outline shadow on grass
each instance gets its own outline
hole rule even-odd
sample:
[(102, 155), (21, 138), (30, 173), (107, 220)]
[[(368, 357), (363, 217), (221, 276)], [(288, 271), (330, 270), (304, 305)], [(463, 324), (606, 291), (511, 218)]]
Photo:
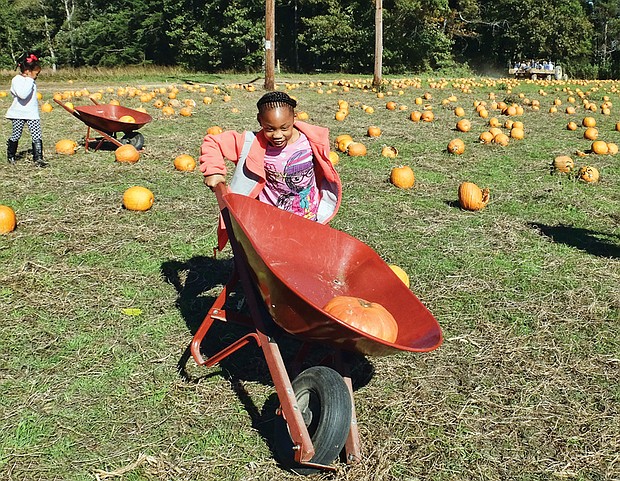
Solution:
[(544, 235), (550, 238), (553, 242), (565, 244), (582, 250), (592, 255), (609, 258), (620, 258), (620, 245), (611, 239), (620, 237), (614, 234), (573, 227), (561, 224), (553, 226), (537, 223), (528, 223), (529, 226), (538, 229)]
[[(193, 362), (189, 344), (178, 362), (178, 372), (186, 382), (197, 382), (202, 379), (218, 375), (227, 379), (238, 398), (250, 416), (253, 428), (257, 430), (273, 450), (274, 444), (274, 423), (279, 402), (275, 391), (265, 402), (262, 409), (258, 408), (244, 386), (243, 381), (254, 381), (269, 386), (274, 386), (262, 349), (253, 342), (218, 362), (220, 370), (207, 372), (204, 376), (192, 377), (187, 370), (187, 362)], [(166, 261), (161, 266), (161, 272), (164, 279), (175, 287), (178, 293), (176, 305), (185, 320), (188, 330), (194, 335), (232, 273), (234, 261), (230, 259), (223, 260), (199, 255), (186, 261)], [(314, 343), (302, 360), (295, 359), (303, 345), (300, 339), (290, 336), (277, 326), (265, 308), (263, 312), (263, 321), (269, 331), (268, 335), (276, 340), (291, 381), (298, 372), (311, 366), (325, 363), (335, 353), (332, 347)], [(250, 327), (230, 322), (216, 322), (210, 328), (201, 345), (201, 352), (207, 359), (251, 331)], [(367, 384), (374, 375), (374, 367), (363, 355), (356, 353), (343, 353), (351, 371), (351, 379), (355, 390)], [(231, 294), (224, 307), (228, 311), (245, 310), (240, 299), (244, 297), (240, 289)]]

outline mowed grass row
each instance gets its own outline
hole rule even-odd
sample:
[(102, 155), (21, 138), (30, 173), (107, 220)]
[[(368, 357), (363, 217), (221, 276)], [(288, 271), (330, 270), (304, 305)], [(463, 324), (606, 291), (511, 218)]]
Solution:
[[(568, 132), (566, 122), (594, 116), (602, 140), (620, 143), (617, 83), (522, 83), (514, 86), (491, 79), (460, 79), (439, 84), (427, 78), (385, 87), (383, 99), (369, 89), (356, 88), (353, 76), (350, 90), (318, 78), (289, 79), (290, 90), (313, 123), (330, 127), (331, 137), (347, 133), (368, 147), (367, 157), (341, 156), (337, 168), (343, 180), (344, 202), (332, 226), (359, 238), (410, 275), (413, 292), (434, 312), (444, 331), (445, 343), (433, 353), (361, 359), (356, 367), (356, 404), (365, 460), (357, 466), (339, 466), (334, 480), (562, 479), (596, 480), (619, 479), (619, 429), (620, 213), (620, 159), (616, 156), (574, 156), (575, 150), (588, 151), (591, 141), (583, 139), (583, 128)], [(247, 77), (227, 77), (199, 85), (187, 88), (181, 80), (140, 79), (103, 84), (93, 80), (46, 84), (42, 76), (40, 86), (45, 102), (56, 92), (86, 89), (133, 108), (143, 105), (155, 120), (142, 128), (147, 147), (137, 165), (116, 164), (112, 149), (61, 157), (52, 151), (60, 138), (83, 139), (87, 126), (58, 107), (42, 116), (48, 169), (38, 170), (29, 161), (27, 132), (19, 145), (24, 157), (15, 168), (0, 167), (0, 203), (12, 206), (18, 215), (17, 231), (0, 237), (0, 478), (18, 480), (291, 479), (295, 476), (279, 468), (270, 450), (272, 422), (277, 402), (260, 350), (249, 346), (213, 369), (196, 368), (190, 360), (184, 377), (177, 370), (191, 337), (231, 270), (230, 250), (212, 258), (218, 209), (213, 195), (202, 183), (200, 172), (175, 172), (172, 159), (184, 152), (195, 156), (208, 126), (240, 130), (257, 128), (255, 103), (264, 92), (232, 88)], [(474, 110), (474, 101), (490, 102), (489, 92), (501, 100), (522, 103), (526, 138), (503, 147), (478, 143), (478, 135), (490, 126)], [(593, 185), (550, 172), (550, 162), (559, 154), (571, 155), (578, 165), (594, 165), (602, 175)], [(491, 189), (491, 203), (481, 212), (465, 212), (457, 206), (457, 187), (466, 180)], [(122, 209), (122, 192), (134, 184), (152, 189), (156, 201), (150, 212), (138, 213)], [(150, 104), (158, 98), (165, 102), (172, 84), (178, 87), (177, 99), (197, 102), (192, 117), (165, 116)], [(411, 165), (417, 178), (413, 190), (399, 190), (387, 182), (392, 166)], [(117, 96), (118, 87), (166, 90), (144, 105), (137, 96)], [(220, 326), (204, 348), (210, 350), (239, 334), (233, 326)], [(609, 115), (584, 110), (579, 93), (600, 105), (604, 95), (614, 104)], [(473, 126), (469, 133), (455, 132), (454, 108), (462, 105)], [(431, 104), (436, 121), (412, 123), (409, 112)], [(446, 152), (447, 143), (457, 136), (466, 142), (463, 156)], [(339, 99), (350, 103), (350, 113), (342, 123), (334, 119)], [(380, 156), (382, 145), (393, 145), (400, 153), (395, 160)], [(370, 139), (365, 134), (370, 124), (382, 128), (382, 137)], [(575, 115), (563, 113), (571, 94), (577, 98)], [(389, 99), (408, 108), (392, 111), (384, 107)], [(563, 101), (556, 114), (547, 112), (556, 98)], [(534, 112), (525, 99), (540, 101), (541, 109)], [(76, 105), (90, 103), (84, 96), (71, 99)], [(1, 133), (6, 139), (11, 131), (6, 120)], [(140, 315), (126, 315), (126, 308), (140, 309)], [(8, 108), (9, 98), (0, 98), (0, 109)], [(490, 109), (502, 123), (508, 118)], [(415, 104), (427, 92), (432, 98)], [(441, 105), (452, 94), (457, 100)]]

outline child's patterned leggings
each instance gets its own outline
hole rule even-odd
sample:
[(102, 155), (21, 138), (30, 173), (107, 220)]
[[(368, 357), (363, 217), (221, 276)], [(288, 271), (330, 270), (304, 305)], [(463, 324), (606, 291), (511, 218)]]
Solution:
[(27, 124), (31, 135), (32, 141), (37, 141), (42, 140), (42, 132), (40, 119), (12, 119), (12, 133), (9, 140), (16, 142), (20, 139), (23, 131), (24, 125)]

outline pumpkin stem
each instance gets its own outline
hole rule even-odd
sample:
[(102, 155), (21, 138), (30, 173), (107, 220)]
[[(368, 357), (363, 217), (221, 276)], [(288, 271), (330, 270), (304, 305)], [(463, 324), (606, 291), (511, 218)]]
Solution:
[(360, 298), (357, 298), (357, 300), (361, 307), (366, 308), (368, 308), (372, 306), (372, 303)]

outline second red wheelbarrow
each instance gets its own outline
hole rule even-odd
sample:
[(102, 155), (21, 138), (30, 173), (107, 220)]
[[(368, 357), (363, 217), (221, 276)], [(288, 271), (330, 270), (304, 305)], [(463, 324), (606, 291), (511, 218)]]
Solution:
[[(361, 461), (361, 452), (347, 351), (365, 355), (382, 356), (404, 351), (417, 352), (431, 351), (442, 343), (442, 332), (434, 316), (373, 249), (350, 235), (241, 195), (230, 193), (223, 183), (215, 188), (220, 209), (227, 228), (234, 256), (233, 276), (208, 312), (191, 343), (191, 353), (197, 364), (211, 367), (250, 342), (256, 342), (261, 348), (280, 403), (276, 419), (275, 452), (285, 465), (303, 473), (324, 469), (333, 470), (332, 462), (342, 454), (349, 464)], [(321, 307), (336, 296), (353, 296), (382, 304), (392, 315), (398, 325), (397, 339), (392, 342), (372, 336), (332, 316)], [(318, 343), (330, 348), (330, 365), (315, 365), (299, 373), (291, 366), (285, 366), (278, 342), (286, 333), (304, 343), (293, 366), (299, 366), (309, 347)], [(202, 342), (215, 321), (231, 321), (247, 325), (251, 331), (215, 354), (205, 359), (200, 351)], [(239, 280), (242, 285), (250, 316), (225, 309), (225, 303)]]
[[(87, 125), (87, 132), (85, 138), (85, 150), (88, 151), (91, 142), (97, 142), (95, 151), (99, 149), (104, 142), (108, 141), (119, 147), (125, 144), (132, 144), (138, 150), (142, 150), (144, 143), (144, 136), (136, 131), (153, 120), (149, 114), (118, 105), (108, 104), (100, 104), (93, 97), (89, 98), (95, 105), (89, 105), (72, 107), (57, 99), (53, 100), (71, 114)], [(91, 137), (91, 128), (101, 134), (101, 138)], [(116, 138), (119, 131), (124, 134), (120, 139)], [(130, 117), (133, 121), (124, 120)]]

